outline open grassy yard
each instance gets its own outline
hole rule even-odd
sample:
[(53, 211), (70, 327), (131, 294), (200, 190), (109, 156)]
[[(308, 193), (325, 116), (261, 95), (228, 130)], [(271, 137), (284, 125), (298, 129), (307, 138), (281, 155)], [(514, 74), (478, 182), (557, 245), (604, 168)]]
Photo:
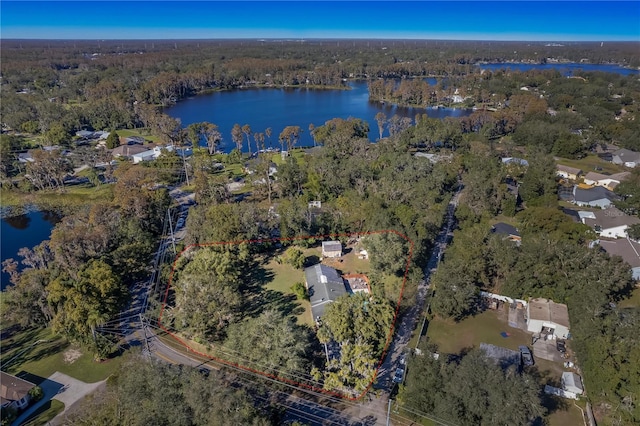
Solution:
[(109, 201), (113, 199), (113, 185), (107, 184), (96, 187), (87, 184), (67, 187), (64, 192), (52, 191), (39, 191), (28, 193), (23, 193), (4, 189), (0, 191), (0, 197), (3, 207), (14, 207), (18, 208), (32, 204), (43, 210), (54, 210), (62, 208), (71, 208), (101, 201)]
[(280, 299), (266, 296), (267, 303), (271, 303), (275, 306), (284, 300), (288, 300), (292, 303), (296, 304), (298, 309), (293, 310), (299, 324), (306, 324), (312, 326), (314, 325), (311, 313), (311, 306), (309, 301), (305, 300), (297, 300), (290, 287), (299, 282), (305, 283), (304, 270), (296, 269), (287, 264), (277, 262), (275, 256), (270, 258), (263, 268), (266, 270), (267, 282), (264, 288), (269, 296), (269, 291), (280, 293)]
[(631, 307), (640, 307), (640, 287), (636, 287), (631, 294), (632, 295), (628, 298), (623, 300), (619, 303), (619, 306), (624, 308)]
[(606, 161), (600, 158), (596, 155), (589, 155), (579, 160), (575, 160), (562, 158), (558, 158), (555, 163), (580, 169), (586, 174), (591, 171), (596, 171), (603, 174), (613, 174), (625, 171), (624, 167)]
[(145, 129), (123, 129), (121, 130), (117, 130), (116, 132), (120, 137), (139, 136), (144, 138), (145, 140), (153, 142), (161, 142), (158, 136), (148, 134)]
[[(11, 374), (22, 376), (37, 384), (55, 372), (58, 371), (80, 380), (91, 383), (105, 379), (115, 371), (121, 362), (121, 356), (102, 362), (95, 362), (93, 355), (82, 350), (74, 347), (65, 339), (52, 333), (50, 328), (40, 329), (30, 328), (23, 330), (19, 330), (12, 333), (7, 330), (3, 330), (3, 336), (1, 341), (3, 370)], [(72, 352), (78, 357), (71, 362), (65, 360), (65, 354), (68, 360)]]
[[(430, 342), (437, 344), (441, 353), (455, 354), (466, 348), (478, 347), (482, 342), (517, 350), (519, 345), (531, 345), (531, 336), (525, 331), (508, 326), (506, 318), (507, 312), (488, 310), (473, 317), (468, 318), (457, 323), (453, 321), (434, 318), (429, 325), (427, 335)], [(506, 339), (500, 335), (504, 331), (510, 334)]]

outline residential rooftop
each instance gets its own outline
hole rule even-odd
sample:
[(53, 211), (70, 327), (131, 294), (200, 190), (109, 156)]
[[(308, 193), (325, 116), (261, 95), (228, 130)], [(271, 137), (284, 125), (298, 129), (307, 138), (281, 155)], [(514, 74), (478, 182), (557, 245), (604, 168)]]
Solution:
[(626, 238), (621, 238), (614, 240), (600, 240), (599, 245), (611, 256), (619, 256), (633, 268), (640, 267), (640, 243), (634, 241)]
[(541, 298), (530, 299), (529, 306), (529, 320), (538, 320), (551, 322), (569, 328), (569, 316), (567, 306), (563, 304), (556, 303), (550, 300)]
[(583, 219), (584, 224), (593, 227), (597, 226), (603, 229), (608, 229), (627, 225), (628, 226), (640, 223), (640, 219), (634, 216), (627, 215), (615, 207), (611, 206), (603, 210), (593, 212), (594, 218), (588, 216)]

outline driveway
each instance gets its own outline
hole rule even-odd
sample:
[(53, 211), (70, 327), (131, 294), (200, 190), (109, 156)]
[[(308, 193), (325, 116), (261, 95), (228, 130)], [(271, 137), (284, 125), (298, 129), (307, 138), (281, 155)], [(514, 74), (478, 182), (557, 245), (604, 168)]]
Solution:
[(50, 423), (53, 425), (63, 424), (66, 413), (70, 411), (76, 403), (82, 400), (87, 395), (93, 392), (104, 384), (107, 381), (102, 381), (94, 383), (86, 383), (59, 372), (56, 372), (47, 379), (62, 384), (63, 386), (53, 398), (65, 403), (65, 410), (53, 419)]

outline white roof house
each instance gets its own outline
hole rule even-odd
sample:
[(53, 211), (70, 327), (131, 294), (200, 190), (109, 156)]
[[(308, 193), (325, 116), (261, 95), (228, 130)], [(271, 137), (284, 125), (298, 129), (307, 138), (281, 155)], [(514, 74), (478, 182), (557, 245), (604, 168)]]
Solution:
[(549, 334), (559, 338), (566, 339), (569, 334), (569, 316), (567, 306), (563, 304), (556, 303), (550, 300), (542, 298), (531, 299), (527, 307), (527, 316), (526, 320), (527, 326), (527, 330), (532, 333), (540, 333), (544, 331)]
[(575, 373), (571, 372), (563, 372), (561, 382), (562, 380), (562, 385), (564, 390), (570, 392), (580, 395), (584, 393), (584, 389), (582, 384), (581, 377)]
[(630, 172), (623, 172), (615, 174), (610, 175), (606, 175), (594, 172), (588, 172), (584, 177), (584, 183), (588, 185), (599, 186), (612, 190), (619, 184), (630, 176)]

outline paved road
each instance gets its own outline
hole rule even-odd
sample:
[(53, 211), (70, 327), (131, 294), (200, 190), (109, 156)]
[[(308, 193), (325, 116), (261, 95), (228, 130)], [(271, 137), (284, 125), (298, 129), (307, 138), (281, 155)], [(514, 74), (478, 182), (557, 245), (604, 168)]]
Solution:
[[(389, 394), (393, 386), (392, 378), (400, 358), (406, 347), (417, 324), (417, 320), (424, 309), (431, 275), (438, 265), (439, 261), (451, 238), (454, 221), (454, 214), (462, 187), (460, 187), (447, 207), (447, 213), (444, 225), (436, 239), (435, 246), (424, 272), (425, 277), (418, 287), (416, 302), (396, 326), (396, 334), (388, 350), (387, 355), (378, 373), (378, 389), (383, 392), (376, 398), (367, 397), (362, 403), (344, 403), (340, 409), (329, 408), (324, 404), (318, 403), (288, 394), (277, 401), (287, 410), (285, 416), (286, 420), (296, 420), (309, 425), (335, 424), (348, 425), (365, 425), (369, 426), (386, 424), (386, 417)], [(191, 357), (185, 352), (176, 350), (164, 344), (156, 335), (153, 327), (142, 326), (141, 321), (137, 320), (129, 325), (128, 341), (144, 345), (144, 353), (169, 363), (186, 365), (198, 368), (219, 368), (214, 362), (204, 362), (196, 357)], [(180, 199), (184, 206), (193, 201), (178, 190), (173, 190), (171, 194), (175, 199)], [(172, 244), (166, 239), (161, 245), (157, 256), (161, 256)], [(152, 289), (148, 286), (143, 286), (140, 291), (145, 295)], [(143, 314), (147, 304), (142, 303), (137, 312)], [(137, 309), (133, 306), (129, 315)], [(251, 383), (244, 383), (250, 389)]]

